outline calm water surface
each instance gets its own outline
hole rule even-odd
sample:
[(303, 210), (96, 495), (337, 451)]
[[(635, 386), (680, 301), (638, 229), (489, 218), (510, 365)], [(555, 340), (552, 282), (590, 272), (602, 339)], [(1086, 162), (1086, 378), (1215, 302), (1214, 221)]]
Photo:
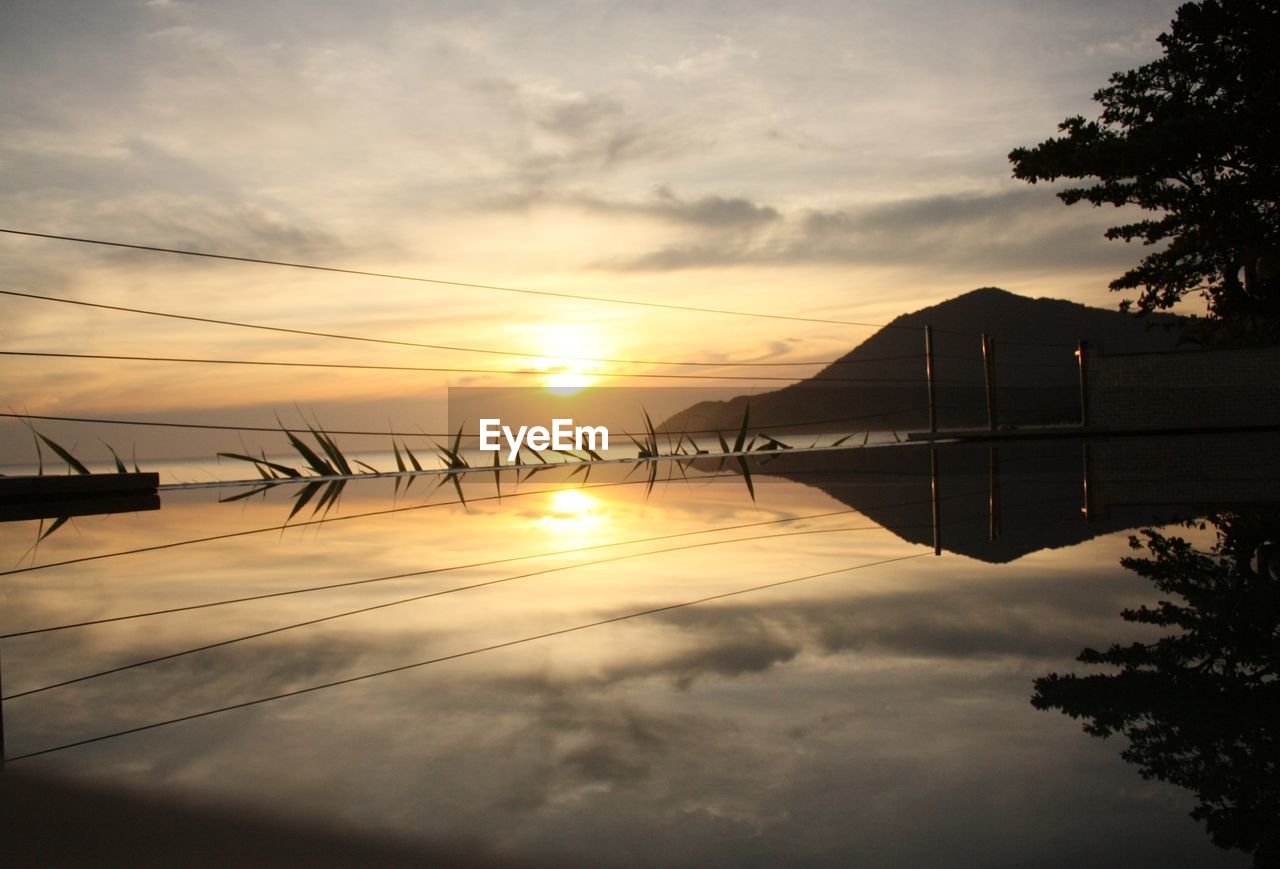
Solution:
[[(319, 493), (293, 515), (297, 487), (224, 503), (243, 489), (164, 492), (160, 511), (75, 519), (37, 544), (37, 522), (2, 523), (4, 634), (253, 596), (253, 600), (4, 639), (4, 726), (9, 758), (253, 701), (248, 705), (15, 761), (9, 767), (170, 797), (191, 797), (424, 842), (457, 844), (478, 854), (581, 865), (1244, 866), (1248, 855), (1216, 848), (1191, 812), (1197, 799), (1189, 790), (1143, 777), (1120, 757), (1125, 738), (1092, 739), (1066, 714), (1032, 708), (1033, 680), (1052, 672), (1095, 672), (1073, 660), (1083, 647), (1154, 640), (1165, 631), (1121, 620), (1120, 612), (1161, 598), (1149, 580), (1121, 566), (1132, 528), (1198, 516), (1223, 506), (1254, 510), (1276, 486), (1256, 457), (1280, 453), (1264, 435), (1207, 443), (1061, 442), (1027, 446), (939, 448), (936, 493), (942, 554), (934, 556), (934, 480), (927, 447), (798, 456), (752, 466), (753, 499), (739, 471), (709, 462), (648, 484), (644, 469), (598, 468), (587, 481), (555, 469), (522, 481), (477, 474), (463, 482), (464, 506), (450, 483), (354, 482), (316, 513)], [(1173, 475), (1163, 452), (1213, 458), (1214, 465)], [(1213, 528), (1166, 530), (1208, 547)], [(22, 696), (14, 695), (123, 666), (121, 671)], [(215, 647), (135, 667), (128, 665), (216, 643)]]

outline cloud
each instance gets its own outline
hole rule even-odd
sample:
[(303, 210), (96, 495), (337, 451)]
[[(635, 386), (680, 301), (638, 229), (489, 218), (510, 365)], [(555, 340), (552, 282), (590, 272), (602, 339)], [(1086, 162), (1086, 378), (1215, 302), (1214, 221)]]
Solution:
[(1089, 209), (1067, 209), (1046, 189), (1038, 188), (916, 197), (838, 209), (808, 209), (786, 214), (771, 206), (735, 200), (737, 212), (768, 218), (751, 222), (752, 228), (768, 223), (768, 232), (693, 236), (676, 241), (630, 258), (597, 263), (598, 267), (620, 271), (652, 271), (746, 265), (854, 264), (880, 266), (958, 266), (997, 273), (1004, 269), (1078, 265), (1081, 261), (1125, 263), (1133, 254), (1106, 243), (1102, 235), (1105, 224)]
[(730, 36), (723, 34), (715, 34), (707, 48), (687, 53), (668, 63), (654, 64), (650, 70), (656, 76), (665, 78), (723, 74), (726, 67), (736, 58), (758, 59), (759, 55), (758, 51), (741, 46)]
[(543, 79), (489, 79), (474, 86), (473, 92), (487, 103), (491, 113), (485, 124), (493, 130), (485, 148), (513, 177), (509, 178), (530, 187), (613, 171), (626, 164), (668, 157), (684, 149), (688, 134), (649, 112), (627, 104), (616, 96), (560, 86)]
[(646, 199), (609, 199), (589, 193), (558, 193), (542, 188), (515, 195), (483, 201), (478, 207), (483, 210), (506, 210), (525, 211), (539, 207), (554, 206), (583, 210), (594, 215), (645, 218), (673, 226), (692, 227), (707, 231), (750, 230), (780, 221), (782, 217), (778, 209), (738, 196), (707, 195), (693, 198), (679, 195), (668, 186), (660, 186)]

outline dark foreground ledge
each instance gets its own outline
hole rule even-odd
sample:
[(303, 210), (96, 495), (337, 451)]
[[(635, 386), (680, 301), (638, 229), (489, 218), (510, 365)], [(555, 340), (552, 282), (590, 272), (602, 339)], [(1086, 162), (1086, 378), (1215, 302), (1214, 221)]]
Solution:
[(997, 429), (943, 430), (935, 432), (910, 432), (905, 435), (908, 442), (962, 441), (967, 442), (1009, 441), (1045, 439), (1073, 439), (1099, 437), (1147, 437), (1171, 435), (1251, 433), (1280, 431), (1280, 424), (1217, 426), (1167, 428), (1116, 428), (1068, 426)]
[(0, 521), (13, 521), (139, 511), (160, 509), (158, 491), (159, 475), (155, 473), (107, 473), (72, 475), (41, 475), (0, 477)]

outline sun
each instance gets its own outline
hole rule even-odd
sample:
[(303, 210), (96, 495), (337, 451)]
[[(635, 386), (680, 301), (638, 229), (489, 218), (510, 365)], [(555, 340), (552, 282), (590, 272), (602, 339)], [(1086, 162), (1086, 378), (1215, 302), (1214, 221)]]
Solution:
[(598, 334), (578, 325), (557, 324), (539, 326), (537, 336), (538, 352), (543, 355), (529, 359), (529, 367), (545, 372), (542, 383), (551, 392), (562, 395), (572, 394), (594, 384), (601, 378), (597, 374), (604, 369), (604, 364), (592, 360), (604, 354)]

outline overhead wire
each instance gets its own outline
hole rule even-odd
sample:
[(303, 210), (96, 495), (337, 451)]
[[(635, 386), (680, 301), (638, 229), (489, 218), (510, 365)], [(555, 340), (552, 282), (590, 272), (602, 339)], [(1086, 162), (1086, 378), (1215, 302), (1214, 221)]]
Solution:
[(424, 283), (518, 294), (699, 313), (877, 328), (921, 328), (867, 323), (853, 321), (684, 305), (522, 288), (411, 275), (275, 260), (164, 247), (4, 228), (0, 228), (0, 233), (36, 238), (169, 254), (367, 277)]
[[(929, 556), (927, 551), (837, 569), (768, 583), (653, 608), (598, 620), (586, 624), (569, 627), (447, 655), (328, 682), (189, 714), (96, 736), (6, 758), (10, 761), (17, 761), (175, 724), (198, 719), (221, 713), (353, 683), (500, 649), (649, 615), (675, 610), (767, 589), (871, 567)], [(808, 533), (820, 533), (843, 530), (858, 530), (857, 529), (818, 529), (769, 536), (782, 537)], [(732, 541), (714, 541), (702, 543), (694, 546), (714, 545), (718, 543), (739, 542), (758, 538), (743, 538)], [(693, 547), (675, 547), (670, 550), (632, 554), (624, 557), (631, 557)], [(159, 660), (205, 650), (201, 648), (163, 657)], [(72, 680), (66, 684), (108, 674), (104, 672)], [(158, 661), (149, 661), (126, 666), (118, 669), (129, 669)], [(399, 603), (391, 602), (368, 609), (378, 609)], [(62, 685), (55, 685), (29, 692), (34, 693)], [(212, 648), (230, 643), (224, 642), (208, 646)], [(590, 562), (575, 566), (588, 566)], [(604, 561), (619, 560), (613, 557)], [(279, 630), (292, 629), (288, 626)]]
[[(400, 666), (294, 690), (122, 730), (11, 757), (6, 760), (15, 761), (68, 749), (238, 709), (365, 680), (538, 640), (639, 617), (688, 607), (716, 600), (870, 567), (928, 556), (929, 552), (922, 552), (773, 582), (637, 612), (595, 621), (590, 623), (509, 641)], [(420, 597), (391, 602), (359, 610), (314, 620), (177, 653), (85, 676), (15, 695), (14, 698), (72, 684), (192, 653), (227, 645), (245, 639), (251, 639), (348, 615), (397, 605)], [(782, 537), (847, 530), (866, 530), (849, 528), (837, 528), (785, 533), (771, 536)], [(674, 547), (652, 552), (629, 554), (621, 558), (663, 553), (691, 547)], [(741, 538), (733, 541), (711, 541), (693, 545), (705, 546), (763, 538)], [(559, 569), (587, 566), (596, 562), (588, 562)], [(523, 576), (492, 581), (484, 584), (494, 584)], [(615, 561), (619, 558), (609, 558), (601, 561)], [(436, 596), (430, 593), (421, 597)]]
[[(390, 515), (437, 507), (455, 506), (459, 503), (456, 499), (338, 516), (328, 516), (320, 518), (183, 540), (74, 558), (0, 571), (0, 576), (28, 573), (89, 562), (141, 554), (289, 529), (314, 527), (336, 522)], [(929, 477), (929, 471), (914, 472), (869, 470), (859, 470), (850, 472), (797, 470), (788, 472), (787, 476), (794, 477), (811, 475), (840, 476), (846, 473), (869, 476), (912, 477)], [(538, 489), (529, 491), (468, 498), (466, 503), (471, 504), (527, 496), (552, 493), (559, 489)], [(576, 487), (587, 490), (647, 484), (645, 478), (584, 485)], [(696, 478), (698, 482), (741, 477), (737, 471), (718, 471)], [(547, 470), (555, 468), (565, 469), (574, 467), (570, 464), (545, 466)], [(544, 470), (534, 465), (531, 470)], [(284, 480), (277, 480), (272, 483), (288, 482)], [(3, 639), (14, 635), (0, 635)], [(703, 458), (714, 459), (714, 454)], [(887, 505), (872, 505), (873, 508)]]
[[(533, 289), (323, 265), (311, 264), (114, 241), (6, 228), (0, 228), (0, 233), (18, 236), (185, 256), (367, 277), (424, 283), (500, 292), (697, 313), (852, 326), (880, 329), (903, 329), (922, 332), (926, 327), (897, 323), (883, 324), (846, 320), (705, 307)], [(935, 334), (951, 334), (970, 337), (980, 334), (943, 328), (933, 328)], [(1010, 345), (1049, 346), (1040, 342), (1002, 341)]]
[(797, 361), (686, 361), (634, 359), (589, 356), (570, 354), (553, 354), (448, 345), (316, 331), (188, 315), (78, 300), (39, 294), (0, 289), (0, 295), (4, 295), (157, 317), (290, 334), (425, 349), (495, 355), (522, 358), (537, 358), (642, 365), (718, 367), (764, 367), (809, 366), (882, 362), (924, 358), (924, 352), (891, 356), (848, 359)]
[[(8, 412), (0, 412), (0, 418), (57, 421), (148, 427), (157, 427), (228, 431), (280, 433), (289, 428), (277, 426), (247, 426), (223, 424), (189, 423), (169, 421), (122, 420), (109, 418), (45, 415)], [(753, 430), (767, 429), (774, 430), (859, 421), (893, 415), (912, 413), (927, 410), (927, 406), (914, 406), (873, 413), (757, 426)], [(336, 429), (323, 428), (323, 433), (329, 435), (395, 437), (453, 438), (458, 432), (426, 432), (421, 430), (411, 432), (392, 430), (381, 431)], [(724, 427), (717, 429), (687, 429), (682, 432), (687, 435), (712, 434), (725, 431)], [(619, 435), (646, 435), (645, 431), (619, 431)], [(477, 432), (464, 432), (462, 437), (479, 437)], [(659, 431), (659, 435), (679, 433)], [(307, 428), (306, 424), (294, 428), (298, 430)]]
[(658, 536), (549, 551), (375, 577), (206, 602), (44, 627), (0, 634), (0, 640), (56, 632), (71, 629), (179, 613), (316, 592), (483, 567), (487, 567), (527, 560), (560, 556), (700, 535), (845, 515), (859, 511), (849, 509), (802, 516), (710, 528)]
[(13, 762), (202, 718), (226, 712), (302, 695), (484, 653), (643, 617), (676, 610), (805, 581), (933, 555), (931, 552), (919, 552), (776, 581), (601, 619), (586, 623), (406, 664), (219, 707), (75, 741), (6, 758)]
[(490, 587), (520, 580), (625, 560), (701, 548), (737, 543), (820, 534), (884, 530), (880, 525), (805, 530), (701, 542), (615, 556), (544, 569), (420, 594), (318, 617), (224, 640), (185, 649), (41, 686), (9, 694), (0, 699), (11, 700), (190, 655), (318, 624), (456, 593)]
[[(102, 354), (2, 350), (0, 355), (15, 357), (60, 358), (119, 361), (206, 364), (324, 369), (514, 375), (525, 376), (548, 376), (557, 372), (543, 369), (496, 369), (432, 366), (381, 365), (261, 360), (247, 360)], [(582, 376), (593, 377), (683, 380), (710, 380), (761, 381), (795, 383), (798, 377), (748, 375), (688, 374), (640, 372), (591, 372), (582, 372)], [(803, 380), (805, 384), (836, 382), (841, 383), (895, 383), (923, 385), (923, 378), (812, 377)], [(934, 381), (943, 385), (951, 381)]]

